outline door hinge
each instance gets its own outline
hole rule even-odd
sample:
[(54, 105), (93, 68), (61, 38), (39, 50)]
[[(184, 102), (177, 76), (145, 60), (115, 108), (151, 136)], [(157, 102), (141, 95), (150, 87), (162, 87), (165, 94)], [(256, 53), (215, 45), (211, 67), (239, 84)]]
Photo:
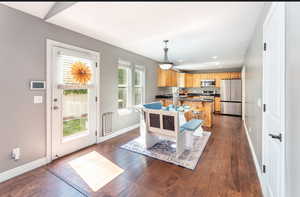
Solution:
[(268, 50), (267, 49), (267, 43), (265, 41), (263, 47), (264, 51)]
[(266, 165), (263, 165), (262, 172), (265, 173), (266, 173)]
[(95, 66), (97, 69), (98, 66), (98, 62), (96, 62)]
[(263, 112), (266, 112), (266, 104), (263, 104)]
[(97, 103), (98, 101), (98, 97), (96, 95), (95, 100)]
[(96, 137), (98, 134), (96, 129), (95, 134)]

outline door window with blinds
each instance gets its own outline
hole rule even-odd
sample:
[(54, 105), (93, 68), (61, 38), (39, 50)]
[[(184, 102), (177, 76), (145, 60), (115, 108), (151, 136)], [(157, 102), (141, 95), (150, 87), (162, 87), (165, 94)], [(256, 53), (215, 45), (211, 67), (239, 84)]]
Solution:
[(57, 87), (60, 94), (59, 96), (61, 104), (62, 124), (62, 131), (63, 137), (67, 137), (89, 132), (90, 112), (90, 101), (94, 96), (93, 86), (95, 85), (95, 78), (93, 75), (93, 67), (95, 63), (92, 59), (85, 57), (81, 54), (66, 52), (62, 49), (57, 52), (57, 69), (58, 73), (57, 74), (58, 80)]
[(100, 54), (96, 52), (74, 46), (64, 44), (53, 41), (47, 41), (48, 53), (50, 61), (49, 64), (50, 65), (49, 70), (51, 85), (47, 88), (51, 89), (51, 148), (52, 160), (75, 151), (96, 143), (97, 139), (97, 121), (99, 120), (98, 113), (97, 95), (99, 90), (99, 70), (97, 64), (98, 63)]

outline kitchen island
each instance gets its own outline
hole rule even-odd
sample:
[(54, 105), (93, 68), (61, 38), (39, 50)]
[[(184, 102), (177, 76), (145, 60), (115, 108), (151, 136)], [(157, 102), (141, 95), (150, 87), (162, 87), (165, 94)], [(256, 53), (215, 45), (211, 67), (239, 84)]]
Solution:
[[(213, 125), (213, 110), (214, 104), (213, 100), (206, 99), (192, 98), (179, 98), (181, 97), (174, 99), (177, 101), (176, 105), (181, 106), (183, 105), (187, 105), (191, 107), (192, 111), (186, 113), (185, 116), (187, 120), (187, 121), (192, 119), (194, 118), (198, 119), (202, 119), (204, 121), (203, 126), (210, 127), (214, 126)], [(167, 106), (174, 103), (172, 98), (163, 98), (158, 100), (164, 105), (162, 106)]]

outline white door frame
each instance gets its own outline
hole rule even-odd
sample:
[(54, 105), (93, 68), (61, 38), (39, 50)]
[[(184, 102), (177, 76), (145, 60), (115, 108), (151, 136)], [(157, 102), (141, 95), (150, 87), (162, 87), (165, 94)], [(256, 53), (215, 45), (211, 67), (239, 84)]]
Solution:
[(86, 52), (96, 56), (97, 67), (96, 68), (96, 83), (98, 88), (96, 90), (97, 99), (96, 108), (96, 126), (97, 130), (96, 143), (99, 143), (100, 123), (100, 104), (99, 100), (100, 96), (100, 53), (95, 51), (90, 50), (67, 44), (59, 42), (49, 39), (47, 39), (46, 42), (47, 51), (46, 52), (47, 59), (46, 60), (46, 90), (47, 88), (46, 95), (46, 118), (47, 122), (46, 131), (46, 153), (47, 161), (48, 163), (52, 161), (53, 160), (52, 155), (52, 120), (51, 116), (52, 110), (52, 69), (53, 60), (52, 55), (52, 48), (55, 47), (59, 47), (68, 49), (75, 50), (82, 52)]
[[(285, 73), (286, 69), (285, 68), (285, 54), (286, 52), (285, 47), (285, 29), (286, 23), (285, 2), (272, 2), (271, 6), (263, 24), (263, 30), (264, 30), (267, 23), (274, 12), (275, 8), (276, 8), (280, 7), (283, 13), (282, 13), (284, 17), (283, 21), (284, 29), (282, 37), (284, 38), (283, 40), (281, 40), (283, 52), (281, 55), (282, 61), (284, 62), (282, 70), (283, 70), (282, 74), (282, 78), (281, 87), (279, 88), (283, 88), (284, 95), (283, 96), (281, 102), (281, 106), (283, 107), (282, 111), (283, 113), (281, 118), (282, 128), (280, 128), (284, 131), (282, 134), (282, 139), (283, 149), (282, 154), (284, 155), (280, 156), (283, 158), (282, 165), (282, 172), (283, 178), (281, 187), (281, 191), (284, 196), (286, 193), (286, 174), (285, 170), (286, 168), (285, 157), (286, 159), (285, 152), (286, 148), (285, 139), (286, 126), (285, 125), (285, 120), (286, 114), (285, 116), (286, 106), (285, 104), (286, 100), (286, 82), (285, 77), (286, 79)], [(264, 119), (264, 112), (262, 112), (262, 165), (264, 164), (268, 153), (266, 151), (266, 142), (268, 137), (268, 131), (265, 130)], [(263, 62), (262, 93), (263, 103), (265, 103), (264, 96), (265, 92), (264, 91), (264, 86), (265, 82), (264, 80), (264, 76), (265, 70), (264, 72), (265, 58), (265, 53), (263, 49)], [(263, 172), (262, 174), (263, 182), (263, 188), (266, 189), (267, 179), (266, 181), (266, 176)], [(266, 38), (265, 40), (265, 35), (263, 35), (263, 41), (262, 45), (264, 45)], [(268, 197), (269, 193), (265, 190), (267, 196), (265, 197)]]

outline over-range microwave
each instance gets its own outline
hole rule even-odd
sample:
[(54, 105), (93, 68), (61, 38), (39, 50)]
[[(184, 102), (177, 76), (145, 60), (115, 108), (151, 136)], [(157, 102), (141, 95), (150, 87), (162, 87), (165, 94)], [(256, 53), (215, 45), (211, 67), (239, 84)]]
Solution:
[(201, 82), (200, 86), (203, 87), (214, 87), (215, 85), (215, 80), (201, 80), (200, 84)]

